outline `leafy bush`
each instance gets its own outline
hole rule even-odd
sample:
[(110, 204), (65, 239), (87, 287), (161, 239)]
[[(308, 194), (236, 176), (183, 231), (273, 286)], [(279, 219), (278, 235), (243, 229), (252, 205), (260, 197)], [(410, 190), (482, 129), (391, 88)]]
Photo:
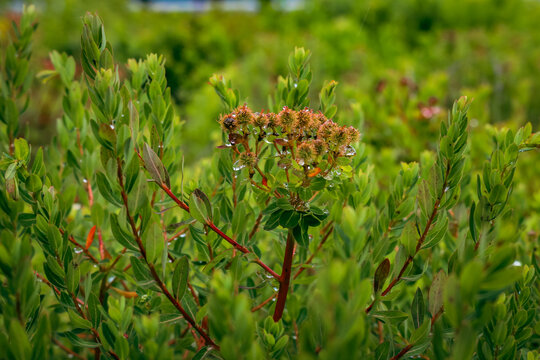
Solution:
[[(0, 212), (1, 342), (8, 358), (49, 358), (63, 356), (121, 358), (356, 358), (395, 359), (419, 356), (436, 359), (536, 359), (540, 340), (539, 305), (538, 226), (534, 200), (526, 198), (528, 183), (520, 184), (518, 159), (540, 146), (540, 135), (528, 124), (517, 130), (491, 128), (476, 141), (469, 133), (472, 126), (468, 114), (471, 103), (464, 97), (456, 101), (444, 120), (435, 103), (426, 104), (420, 113), (438, 127), (439, 140), (434, 151), (423, 151), (424, 138), (437, 132), (432, 127), (410, 139), (416, 127), (402, 127), (409, 157), (420, 156), (420, 160), (395, 165), (360, 141), (358, 130), (366, 118), (359, 103), (352, 105), (348, 126), (337, 124), (336, 81), (324, 83), (316, 106), (310, 99), (312, 76), (309, 52), (299, 47), (289, 57), (289, 75), (279, 78), (266, 111), (253, 111), (223, 76), (215, 75), (209, 80), (223, 104), (223, 114), (213, 125), (222, 128), (221, 146), (195, 167), (185, 167), (178, 135), (179, 121), (165, 74), (164, 57), (153, 54), (118, 65), (99, 16), (88, 14), (83, 18), (81, 75), (72, 57), (54, 51), (49, 55), (54, 68), (39, 73), (41, 79), (58, 77), (63, 88), (63, 114), (57, 123), (57, 136), (35, 152), (19, 132), (20, 116), (26, 109), (32, 74), (28, 66), (35, 8), (27, 7), (3, 54), (0, 82), (0, 113), (2, 141)], [(378, 101), (387, 108), (407, 112), (409, 95), (387, 94)], [(388, 120), (366, 131), (383, 131), (393, 123)], [(490, 139), (491, 154), (483, 159), (481, 153)], [(513, 206), (514, 189), (524, 204)]]

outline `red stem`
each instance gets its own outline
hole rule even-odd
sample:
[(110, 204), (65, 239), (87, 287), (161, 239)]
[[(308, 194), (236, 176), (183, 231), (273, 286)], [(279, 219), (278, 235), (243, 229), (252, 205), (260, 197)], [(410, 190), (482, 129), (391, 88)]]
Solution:
[[(423, 244), (428, 234), (432, 224), (438, 212), (441, 200), (445, 193), (448, 179), (451, 168), (450, 163), (448, 163), (446, 168), (446, 172), (442, 189), (441, 193), (436, 200), (433, 207), (433, 210), (424, 229), (424, 230), (417, 243), (414, 254), (409, 256), (403, 265), (397, 277), (393, 279), (387, 287), (381, 294), (381, 296), (387, 295), (402, 277), (404, 273), (408, 267), (412, 262), (414, 257), (420, 251)], [(377, 299), (376, 297), (373, 301), (365, 310), (366, 313), (369, 313), (372, 309)]]
[(397, 360), (404, 356), (413, 346), (412, 344), (409, 344), (398, 353), (398, 354), (391, 358), (391, 360)]
[(282, 317), (289, 288), (290, 283), (292, 262), (294, 253), (294, 241), (290, 229), (287, 238), (285, 253), (282, 272), (280, 279), (280, 286), (276, 303), (276, 305), (273, 317), (274, 322), (278, 322)]
[[(251, 253), (251, 251), (245, 247), (241, 245), (221, 231), (213, 222), (209, 221), (206, 224), (209, 228), (221, 237), (228, 242), (236, 249), (240, 251), (245, 254)], [(168, 187), (164, 184), (158, 184), (167, 194), (170, 198), (174, 201), (183, 209), (188, 212), (190, 212), (189, 206), (185, 203), (176, 197)], [(280, 276), (268, 266), (258, 258), (253, 262), (255, 262), (268, 272), (275, 278), (279, 280)]]

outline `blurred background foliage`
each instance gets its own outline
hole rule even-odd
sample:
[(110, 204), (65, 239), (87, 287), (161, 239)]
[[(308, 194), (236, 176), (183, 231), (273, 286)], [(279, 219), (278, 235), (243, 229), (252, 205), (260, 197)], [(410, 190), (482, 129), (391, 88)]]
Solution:
[[(221, 139), (221, 132), (215, 121), (223, 110), (207, 79), (214, 73), (224, 74), (240, 92), (242, 99), (255, 109), (268, 109), (267, 97), (275, 87), (277, 75), (287, 73), (286, 55), (297, 45), (312, 50), (313, 89), (320, 89), (324, 81), (332, 79), (339, 83), (337, 90), (338, 122), (358, 126), (368, 147), (369, 161), (374, 164), (379, 185), (385, 189), (399, 170), (399, 161), (417, 161), (425, 149), (434, 150), (439, 124), (454, 100), (463, 95), (475, 99), (470, 110), (472, 137), (471, 154), (477, 169), (491, 153), (493, 129), (505, 127), (515, 129), (530, 121), (536, 130), (540, 124), (540, 33), (537, 29), (540, 12), (540, 2), (523, 0), (413, 0), (396, 2), (391, 0), (310, 0), (297, 11), (281, 11), (262, 0), (259, 12), (210, 11), (202, 12), (154, 12), (144, 4), (126, 0), (64, 1), (44, 0), (34, 1), (40, 12), (40, 22), (34, 43), (35, 68), (53, 68), (47, 54), (52, 48), (80, 59), (81, 17), (87, 12), (97, 12), (107, 25), (109, 38), (115, 49), (115, 58), (123, 64), (130, 58), (142, 58), (151, 51), (166, 57), (166, 74), (183, 126), (175, 127), (177, 141), (182, 148), (187, 166), (209, 155)], [(59, 80), (42, 84), (36, 79), (29, 108), (24, 115), (25, 135), (34, 145), (47, 144), (55, 132), (56, 118), (61, 115), (62, 88)], [(536, 186), (540, 170), (530, 154), (523, 154), (514, 191), (527, 197), (527, 203), (518, 195), (513, 197), (517, 206), (528, 215), (540, 210), (540, 192)], [(17, 6), (3, 2), (0, 20), (0, 41), (4, 41), (11, 21), (18, 17)], [(537, 214), (528, 220), (538, 228), (539, 218)], [(315, 101), (319, 90), (314, 90), (311, 96)]]
[[(312, 49), (315, 90), (327, 79), (339, 81), (338, 100), (342, 122), (350, 122), (353, 114), (350, 103), (358, 103), (362, 108), (365, 121), (365, 141), (379, 147), (381, 153), (403, 160), (416, 159), (425, 145), (420, 139), (434, 139), (434, 136), (415, 136), (411, 143), (403, 143), (411, 132), (415, 135), (433, 134), (444, 111), (452, 101), (463, 94), (475, 98), (472, 114), (480, 128), (486, 123), (520, 125), (530, 120), (535, 129), (540, 122), (540, 34), (537, 30), (537, 21), (540, 16), (540, 4), (535, 1), (491, 0), (416, 0), (395, 2), (390, 0), (314, 0), (305, 2), (303, 9), (290, 12), (277, 11), (272, 6), (263, 6), (259, 12), (232, 12), (174, 13), (152, 12), (127, 0), (65, 1), (35, 1), (41, 12), (34, 57), (43, 68), (50, 67), (47, 55), (51, 48), (79, 58), (80, 18), (88, 11), (97, 11), (108, 25), (111, 42), (115, 44), (115, 57), (121, 62), (133, 57), (144, 57), (149, 51), (165, 55), (168, 80), (185, 126), (182, 133), (188, 163), (210, 152), (210, 145), (220, 133), (214, 122), (222, 108), (207, 81), (213, 72), (226, 74), (253, 108), (265, 108), (267, 94), (276, 81), (275, 74), (286, 73), (286, 56), (296, 45)], [(28, 122), (38, 121), (39, 130), (30, 135), (38, 142), (45, 143), (61, 108), (59, 84), (47, 84), (37, 89), (38, 106), (27, 113)], [(4, 7), (0, 28), (5, 33), (14, 14)]]

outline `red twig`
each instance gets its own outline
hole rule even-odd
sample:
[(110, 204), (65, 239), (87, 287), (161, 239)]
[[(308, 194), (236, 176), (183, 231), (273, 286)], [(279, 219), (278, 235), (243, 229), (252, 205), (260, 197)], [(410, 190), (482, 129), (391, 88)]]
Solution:
[[(240, 251), (245, 254), (251, 253), (251, 251), (238, 243), (233, 239), (224, 233), (212, 222), (208, 221), (206, 224), (209, 228), (221, 237), (228, 242), (236, 249)], [(189, 206), (181, 200), (176, 197), (168, 187), (164, 184), (157, 184), (166, 192), (169, 197), (183, 209), (188, 212), (190, 212)], [(275, 278), (279, 280), (280, 276), (275, 272), (272, 269), (259, 259), (257, 258), (254, 262), (259, 265), (268, 272)]]
[(404, 348), (396, 355), (391, 358), (391, 360), (397, 360), (404, 356), (413, 346), (411, 343)]
[(292, 262), (294, 253), (294, 240), (291, 231), (289, 231), (287, 238), (285, 253), (283, 264), (282, 273), (280, 279), (280, 287), (278, 292), (276, 305), (273, 317), (274, 322), (278, 322), (282, 317), (289, 288), (290, 283)]
[[(441, 193), (437, 198), (433, 206), (433, 210), (419, 239), (416, 246), (414, 255), (409, 255), (402, 267), (397, 277), (392, 280), (386, 288), (381, 294), (381, 296), (387, 295), (402, 277), (408, 267), (413, 260), (413, 259), (420, 250), (428, 234), (432, 224), (438, 212), (441, 200), (445, 193), (448, 179), (451, 168), (450, 163), (448, 163), (447, 166)], [(376, 297), (373, 301), (365, 310), (366, 313), (369, 313), (372, 309), (377, 299)]]

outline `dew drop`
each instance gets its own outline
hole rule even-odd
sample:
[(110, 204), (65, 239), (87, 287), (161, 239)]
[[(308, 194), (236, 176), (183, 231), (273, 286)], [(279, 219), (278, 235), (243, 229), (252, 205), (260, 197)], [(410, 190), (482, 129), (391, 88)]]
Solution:
[(116, 127), (112, 124), (111, 123), (110, 127), (113, 131), (115, 128)]
[(75, 248), (74, 251), (76, 254), (79, 254), (83, 252), (83, 250), (79, 248)]
[(82, 181), (84, 182), (82, 183), (86, 183), (84, 184), (88, 183), (88, 181), (85, 177)]
[(246, 167), (246, 165), (241, 163), (240, 159), (239, 161), (238, 159), (233, 165), (233, 170), (235, 171), (239, 171), (244, 168)]
[(342, 154), (345, 156), (352, 156), (356, 155), (356, 150), (351, 146), (344, 146), (342, 149)]

